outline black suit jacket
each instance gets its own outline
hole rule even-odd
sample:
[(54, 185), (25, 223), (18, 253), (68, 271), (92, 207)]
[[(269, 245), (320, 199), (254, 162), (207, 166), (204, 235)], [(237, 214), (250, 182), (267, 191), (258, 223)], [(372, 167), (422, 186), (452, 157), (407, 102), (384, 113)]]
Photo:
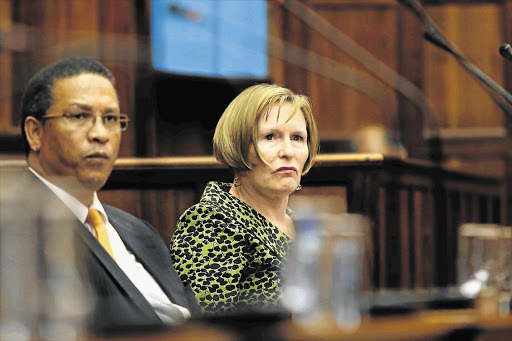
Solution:
[[(149, 303), (95, 238), (61, 201), (38, 179), (28, 170), (21, 172), (17, 169), (9, 180), (9, 192), (15, 193), (15, 197), (9, 199), (10, 203), (3, 200), (2, 204), (6, 209), (9, 205), (22, 206), (34, 215), (37, 222), (42, 225), (60, 223), (59, 228), (73, 228), (76, 233), (76, 248), (79, 252), (79, 272), (90, 285), (96, 296), (96, 303), (88, 319), (87, 326), (89, 331), (100, 334), (115, 332), (124, 332), (136, 330), (153, 330), (166, 328)], [(116, 230), (127, 248), (153, 277), (172, 302), (189, 309), (193, 316), (198, 316), (199, 310), (192, 289), (182, 283), (172, 264), (168, 247), (155, 229), (146, 222), (112, 206), (104, 205), (109, 221)], [(4, 215), (4, 224), (9, 219), (8, 215)], [(52, 212), (52, 218), (47, 217), (48, 212)], [(11, 216), (10, 223), (17, 218)], [(62, 217), (56, 220), (55, 215)]]
[[(88, 230), (82, 229), (80, 233), (80, 238), (89, 252), (85, 252), (88, 278), (98, 297), (98, 303), (90, 321), (92, 330), (104, 331), (153, 329), (163, 327), (162, 323), (151, 306), (116, 263)], [(189, 309), (194, 316), (197, 312), (197, 305), (194, 294), (190, 288), (182, 283), (171, 262), (169, 250), (158, 233), (147, 223), (123, 211), (108, 205), (104, 205), (107, 214), (111, 223), (118, 233), (127, 248), (152, 276), (172, 302)], [(107, 320), (105, 316), (111, 317)]]

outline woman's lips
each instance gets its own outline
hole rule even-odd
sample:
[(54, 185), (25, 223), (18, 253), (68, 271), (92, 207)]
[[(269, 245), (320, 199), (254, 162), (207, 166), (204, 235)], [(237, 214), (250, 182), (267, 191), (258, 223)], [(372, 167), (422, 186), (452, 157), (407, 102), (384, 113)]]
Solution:
[(294, 167), (280, 167), (276, 172), (287, 174), (292, 174), (297, 172), (296, 168)]

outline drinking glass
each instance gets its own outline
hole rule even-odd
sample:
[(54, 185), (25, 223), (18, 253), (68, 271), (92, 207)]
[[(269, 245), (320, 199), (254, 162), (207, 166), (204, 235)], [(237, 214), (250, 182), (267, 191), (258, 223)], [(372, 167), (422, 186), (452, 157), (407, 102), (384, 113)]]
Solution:
[(83, 266), (73, 226), (81, 223), (59, 202), (57, 197), (46, 192), (38, 193), (31, 188), (31, 196), (25, 195), (23, 177), (18, 169), (9, 170), (0, 169), (0, 340), (42, 340), (80, 340), (84, 334), (85, 320), (95, 298), (88, 289), (87, 280), (78, 272)]
[(360, 293), (364, 276), (369, 273), (365, 256), (366, 244), (370, 227), (370, 221), (365, 215), (351, 213), (333, 214), (322, 213), (317, 211), (294, 215), (296, 234), (296, 239), (288, 256), (283, 297), (285, 306), (290, 309), (298, 321), (305, 324), (314, 324), (328, 318), (335, 320), (340, 328), (347, 329), (354, 329), (359, 326), (361, 319)]
[(361, 214), (348, 213), (324, 217), (326, 231), (325, 250), (325, 261), (331, 272), (325, 275), (330, 280), (325, 292), (330, 292), (329, 302), (330, 310), (340, 327), (344, 329), (354, 329), (359, 326), (361, 319), (361, 287), (365, 275), (369, 274), (365, 254), (367, 240), (370, 228), (369, 218)]
[(458, 236), (457, 281), (462, 294), (468, 297), (478, 298), (477, 302), (489, 302), (484, 309), (490, 312), (503, 312), (508, 311), (511, 290), (510, 271), (512, 263), (511, 255), (512, 249), (512, 227), (503, 226), (495, 224), (465, 223), (459, 227)]

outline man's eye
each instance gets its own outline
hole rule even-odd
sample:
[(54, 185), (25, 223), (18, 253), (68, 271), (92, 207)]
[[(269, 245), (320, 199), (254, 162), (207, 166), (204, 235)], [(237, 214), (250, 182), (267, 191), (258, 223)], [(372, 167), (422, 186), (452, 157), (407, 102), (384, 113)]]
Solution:
[(73, 113), (75, 114), (70, 114), (66, 117), (68, 117), (73, 120), (80, 121), (85, 121), (91, 118), (91, 114), (87, 113)]
[(113, 123), (118, 122), (119, 118), (119, 116), (117, 115), (113, 115), (113, 114), (111, 115), (104, 115), (103, 118), (104, 122), (109, 122)]

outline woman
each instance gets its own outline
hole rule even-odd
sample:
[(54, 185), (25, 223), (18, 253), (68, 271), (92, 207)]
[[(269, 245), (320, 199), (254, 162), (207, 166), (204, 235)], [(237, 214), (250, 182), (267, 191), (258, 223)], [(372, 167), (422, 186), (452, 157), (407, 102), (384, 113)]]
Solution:
[(318, 152), (318, 135), (309, 98), (275, 85), (261, 84), (247, 88), (230, 103), (217, 124), (213, 140), (213, 149), (216, 159), (230, 167), (235, 175), (232, 183), (209, 182), (199, 203), (191, 207), (180, 217), (171, 244), (172, 261), (183, 281), (190, 284), (204, 313), (230, 313), (250, 310), (273, 309), (278, 307), (281, 285), (279, 276), (288, 247), (294, 236), (294, 226), (288, 211), (288, 199), (290, 194), (301, 188), (300, 179), (311, 167)]

